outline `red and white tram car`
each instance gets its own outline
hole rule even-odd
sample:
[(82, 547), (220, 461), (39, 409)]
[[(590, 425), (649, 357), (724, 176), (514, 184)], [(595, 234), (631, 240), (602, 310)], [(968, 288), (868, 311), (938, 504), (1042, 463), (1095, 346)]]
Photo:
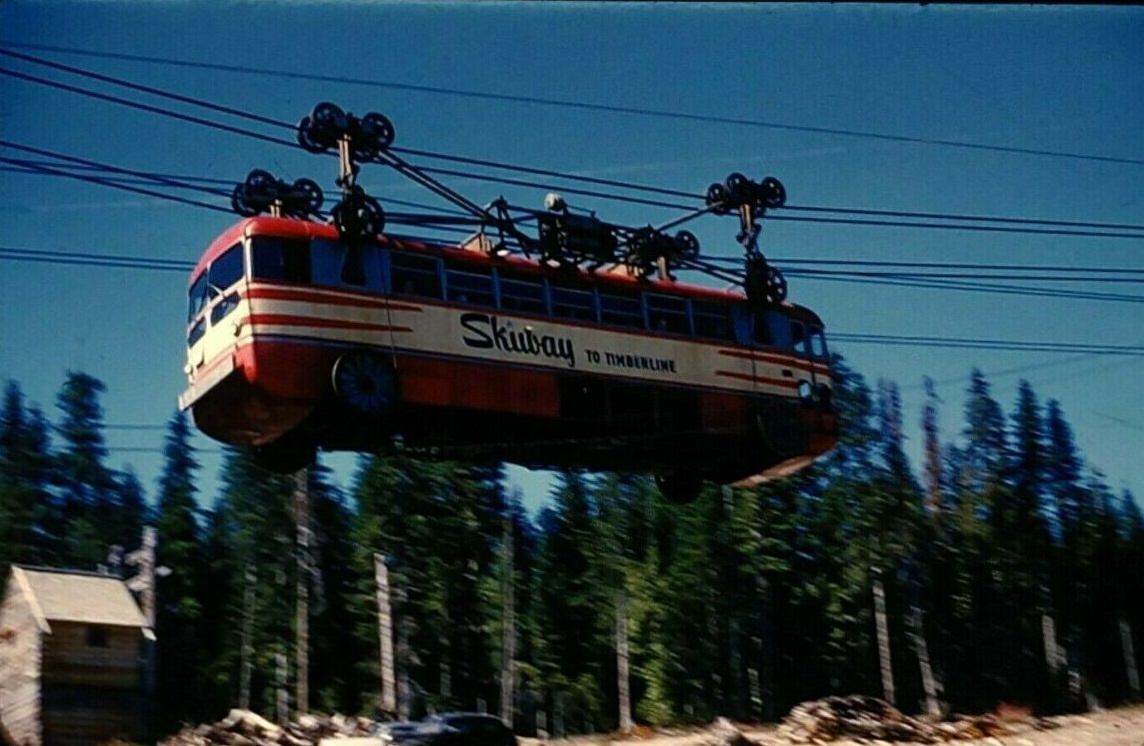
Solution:
[(292, 219), (260, 217), (243, 220), (220, 236), (200, 259), (189, 282), (188, 387), (179, 400), (203, 432), (225, 443), (254, 446), (261, 462), (282, 472), (302, 467), (317, 449), (369, 451), (397, 443), (443, 457), (506, 461), (532, 467), (566, 467), (655, 473), (668, 497), (693, 497), (702, 479), (747, 485), (800, 468), (834, 446), (838, 430), (822, 322), (812, 310), (790, 303), (753, 311), (742, 294), (666, 280), (632, 278), (623, 268), (595, 272), (550, 266), (518, 256), (496, 256), (479, 239), (462, 246), (441, 246), (386, 235), (361, 243), (343, 243), (332, 226)]

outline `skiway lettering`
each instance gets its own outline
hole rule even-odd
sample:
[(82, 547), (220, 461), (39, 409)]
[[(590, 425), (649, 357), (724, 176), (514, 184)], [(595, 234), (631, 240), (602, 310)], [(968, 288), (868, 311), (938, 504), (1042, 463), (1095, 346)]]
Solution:
[(568, 338), (559, 338), (549, 335), (537, 335), (529, 325), (517, 330), (512, 321), (500, 322), (496, 316), (480, 313), (463, 313), (460, 318), (461, 325), (468, 333), (461, 338), (467, 346), (477, 349), (496, 349), (501, 351), (562, 360), (566, 361), (569, 367), (575, 367), (575, 356), (572, 340)]

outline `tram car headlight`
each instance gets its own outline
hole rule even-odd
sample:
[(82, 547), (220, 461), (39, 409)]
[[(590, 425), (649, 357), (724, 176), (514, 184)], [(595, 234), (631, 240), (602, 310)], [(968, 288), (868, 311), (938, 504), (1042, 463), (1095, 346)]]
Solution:
[(797, 391), (800, 399), (804, 401), (811, 401), (813, 394), (813, 389), (809, 381), (803, 380), (799, 382)]

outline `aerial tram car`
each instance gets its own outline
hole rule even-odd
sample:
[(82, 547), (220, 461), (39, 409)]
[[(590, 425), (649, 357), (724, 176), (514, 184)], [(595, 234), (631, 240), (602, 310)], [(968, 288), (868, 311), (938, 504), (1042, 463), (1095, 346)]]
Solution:
[[(541, 211), (515, 207), (501, 200), (481, 208), (392, 153), (393, 125), (376, 113), (358, 119), (331, 104), (320, 104), (298, 126), (299, 143), (311, 152), (338, 150), (343, 195), (326, 222), (317, 219), (323, 198), (316, 184), (304, 179), (288, 184), (256, 170), (234, 192), (233, 207), (245, 217), (210, 244), (192, 272), (189, 287), (187, 389), (178, 401), (204, 433), (227, 444), (253, 446), (257, 462), (276, 472), (292, 472), (312, 462), (316, 449), (374, 451), (397, 447), (432, 456), (477, 461), (504, 461), (535, 468), (576, 468), (653, 473), (666, 497), (681, 502), (694, 498), (704, 480), (745, 486), (793, 472), (830, 450), (839, 436), (823, 324), (814, 311), (786, 300), (786, 282), (756, 248), (760, 217), (785, 199), (781, 183), (769, 177), (756, 184), (737, 174), (709, 188), (705, 207), (659, 228), (624, 228), (572, 210), (555, 194)], [(385, 231), (386, 212), (355, 183), (360, 161), (387, 164), (465, 210), (472, 219), (437, 216), (389, 216), (392, 222), (471, 225), (474, 233), (454, 246)], [(746, 255), (741, 272), (729, 272), (701, 258), (693, 234), (668, 231), (701, 214), (738, 214)], [(740, 286), (725, 291), (677, 281), (673, 270), (698, 269)]]

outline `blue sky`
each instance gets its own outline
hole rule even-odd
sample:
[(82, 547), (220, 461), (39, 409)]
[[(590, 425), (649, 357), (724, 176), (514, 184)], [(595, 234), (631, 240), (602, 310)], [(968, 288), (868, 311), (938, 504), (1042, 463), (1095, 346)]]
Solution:
[[(1124, 8), (644, 4), (378, 3), (328, 1), (279, 3), (93, 2), (0, 4), (0, 45), (40, 44), (751, 120), (1135, 159), (1144, 157), (1144, 9)], [(381, 111), (395, 121), (398, 145), (698, 191), (734, 170), (781, 178), (792, 204), (1144, 224), (1144, 165), (955, 148), (764, 127), (584, 110), (433, 94), (385, 87), (304, 81), (38, 52), (43, 57), (293, 122), (318, 101), (332, 100), (355, 112)], [(49, 414), (67, 368), (85, 370), (103, 379), (113, 466), (133, 465), (150, 490), (160, 467), (161, 431), (117, 429), (121, 425), (163, 425), (182, 389), (185, 277), (177, 274), (0, 261), (0, 379), (14, 378)], [(891, 378), (903, 387), (910, 451), (918, 459), (922, 376), (938, 380), (945, 434), (959, 430), (965, 380), (974, 365), (985, 370), (1007, 412), (1022, 374), (1042, 399), (1059, 398), (1087, 460), (1104, 471), (1112, 488), (1144, 493), (1144, 378), (1141, 357), (1080, 357), (1038, 353), (835, 344), (867, 379)], [(310, 175), (332, 190), (332, 163), (304, 153), (0, 77), (0, 130), (4, 139), (129, 168), (239, 180), (255, 166), (291, 179)], [(1144, 343), (1144, 304), (942, 291), (791, 278), (791, 298), (818, 311), (829, 331), (1126, 345)], [(0, 172), (0, 246), (192, 260), (233, 217), (62, 179)], [(930, 261), (1144, 268), (1139, 240), (771, 222), (764, 227), (762, 248), (771, 257)], [(642, 224), (670, 219), (670, 211), (578, 197), (570, 200), (619, 223)], [(479, 203), (503, 194), (516, 203), (540, 206), (544, 190), (445, 179)], [(362, 181), (379, 199), (432, 199), (394, 174), (371, 167)], [(736, 256), (733, 222), (710, 218), (693, 226), (711, 256)], [(547, 479), (513, 471), (531, 505), (543, 500)], [(213, 498), (219, 457), (205, 452), (204, 498)], [(1139, 284), (1058, 286), (1141, 296)], [(69, 77), (4, 58), (3, 66), (81, 85)], [(347, 483), (354, 458), (331, 459)]]

